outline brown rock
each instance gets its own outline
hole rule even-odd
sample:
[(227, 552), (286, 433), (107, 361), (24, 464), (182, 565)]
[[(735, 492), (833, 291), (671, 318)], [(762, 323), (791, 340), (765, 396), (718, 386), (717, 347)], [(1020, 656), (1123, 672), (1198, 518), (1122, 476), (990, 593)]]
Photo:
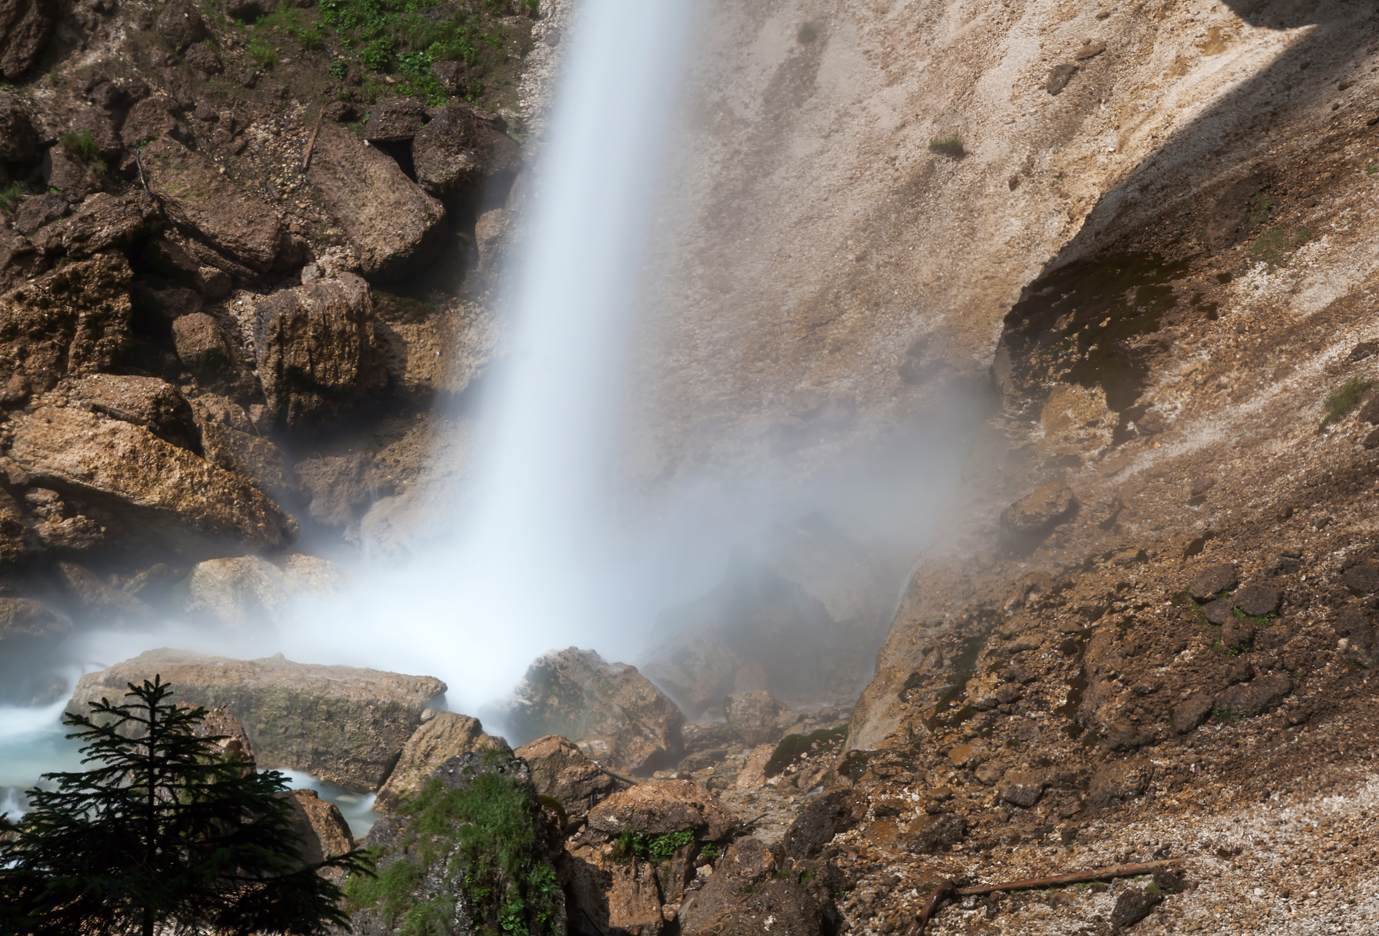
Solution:
[(616, 738), (619, 758), (613, 765), (636, 771), (649, 771), (678, 762), (682, 749), (680, 730), (684, 718), (673, 702), (634, 667), (619, 663), (608, 664), (596, 652), (570, 648), (541, 656), (532, 665), (497, 718), (521, 740), (555, 733), (577, 740), (588, 737)]
[(666, 780), (643, 783), (614, 794), (588, 812), (588, 823), (591, 828), (615, 837), (629, 830), (646, 836), (658, 836), (691, 828), (702, 841), (717, 841), (724, 838), (736, 825), (737, 817), (720, 802), (714, 794), (690, 780)]
[(375, 800), (375, 811), (385, 814), (394, 813), (407, 799), (419, 793), (425, 780), (449, 758), (472, 752), (497, 751), (509, 756), (512, 752), (504, 740), (487, 735), (478, 719), (452, 712), (440, 712), (421, 724), (404, 746), (397, 763)]
[(53, 0), (0, 0), (0, 79), (13, 82), (25, 75), (35, 64), (53, 30), (56, 12)]
[(163, 441), (195, 453), (200, 451), (199, 434), (190, 404), (175, 387), (157, 378), (122, 375), (99, 374), (77, 380), (73, 385), (70, 394), (71, 404), (105, 416), (145, 428)]
[(1023, 808), (1032, 808), (1042, 798), (1046, 783), (1041, 775), (1026, 771), (1013, 771), (1006, 773), (999, 787), (1001, 799), (1013, 805)]
[[(727, 723), (747, 745), (753, 747), (778, 741), (786, 724), (781, 724), (782, 716), (789, 716), (789, 710), (764, 690), (728, 695), (724, 702), (724, 712)], [(794, 720), (787, 718), (787, 723)]]
[(349, 530), (356, 525), (360, 514), (379, 497), (392, 493), (391, 485), (382, 475), (371, 456), (361, 452), (318, 457), (301, 460), (295, 466), (305, 496), (308, 500), (311, 518), (321, 525)]
[(1190, 697), (1173, 708), (1171, 718), (1173, 729), (1180, 734), (1185, 734), (1194, 730), (1202, 724), (1211, 714), (1213, 706), (1213, 700), (1209, 697), (1201, 694), (1197, 694)]
[(9, 456), (40, 485), (79, 496), (120, 521), (134, 536), (199, 553), (228, 546), (268, 550), (289, 544), (297, 535), (297, 523), (248, 482), (156, 437), (146, 429), (77, 409), (44, 407), (16, 420)]
[(1379, 570), (1373, 566), (1360, 564), (1345, 570), (1343, 577), (1344, 585), (1355, 594), (1368, 594), (1379, 591)]
[(1288, 676), (1281, 674), (1271, 674), (1255, 678), (1250, 682), (1231, 686), (1217, 697), (1215, 708), (1230, 716), (1253, 717), (1277, 706), (1292, 690), (1292, 681)]
[(921, 854), (932, 854), (944, 851), (961, 841), (966, 835), (966, 823), (962, 816), (955, 813), (941, 813), (934, 815), (922, 815), (911, 823), (906, 830), (906, 841), (911, 851)]
[(243, 726), (224, 704), (207, 709), (202, 722), (194, 729), (193, 734), (198, 737), (213, 737), (218, 738), (216, 746), (222, 759), (238, 762), (244, 765), (246, 772), (256, 770), (256, 760), (251, 742)]
[(1227, 650), (1239, 652), (1249, 649), (1253, 641), (1255, 628), (1253, 624), (1247, 620), (1233, 617), (1222, 626), (1221, 639), (1222, 644)]
[(1057, 526), (1071, 517), (1078, 505), (1077, 497), (1069, 486), (1060, 482), (1051, 482), (1013, 504), (1003, 511), (1000, 518), (1000, 526), (1003, 539), (1010, 545), (1015, 545), (1045, 536)]
[(740, 736), (725, 722), (689, 722), (682, 726), (683, 748), (687, 756), (702, 751), (718, 748), (737, 747), (741, 742)]
[[(26, 108), (20, 99), (12, 93), (0, 91), (0, 162), (28, 162), (38, 157), (39, 138)], [(0, 11), (0, 23), (4, 14)], [(5, 4), (0, 3), (1, 11)]]
[(307, 176), (327, 208), (344, 229), (365, 277), (379, 282), (406, 277), (429, 259), (443, 237), (445, 209), (410, 180), (392, 158), (372, 147), (368, 147), (350, 131), (331, 123), (321, 126)]
[(184, 55), (185, 62), (190, 68), (207, 76), (219, 75), (223, 73), (224, 69), (222, 61), (214, 49), (202, 44), (197, 44), (187, 49)]
[(1153, 764), (1144, 758), (1133, 758), (1126, 760), (1113, 761), (1102, 766), (1093, 775), (1087, 792), (1087, 804), (1093, 808), (1105, 808), (1140, 796), (1148, 786), (1153, 774)]
[(336, 279), (316, 280), (303, 286), (275, 293), (257, 305), (255, 312), (259, 379), (276, 423), (295, 429), (336, 418), (383, 385), (386, 375), (376, 362), (373, 310), (368, 286), (362, 278), (346, 273)]
[(129, 341), (130, 307), (127, 292), (131, 273), (125, 259), (117, 254), (104, 254), (89, 260), (70, 264), (27, 283), (0, 298), (0, 373), (26, 378), (33, 392), (51, 389), (62, 376), (94, 373), (109, 370)]
[(56, 567), (57, 577), (65, 587), (70, 600), (79, 613), (94, 619), (141, 623), (153, 618), (151, 609), (141, 601), (106, 582), (85, 566), (69, 562), (59, 562)]
[(735, 785), (738, 789), (747, 790), (759, 789), (766, 784), (767, 779), (765, 771), (767, 765), (775, 751), (776, 746), (773, 742), (756, 746), (750, 751), (742, 768), (736, 778)]
[(177, 318), (172, 324), (173, 339), (178, 357), (188, 369), (202, 377), (211, 380), (232, 378), (238, 371), (238, 355), (228, 335), (210, 315), (197, 312)]
[(13, 660), (21, 653), (50, 650), (60, 644), (70, 631), (70, 623), (36, 601), (26, 598), (0, 597), (0, 667)]
[(59, 196), (51, 193), (45, 193), (26, 197), (21, 204), (16, 215), (14, 227), (18, 232), (28, 235), (33, 234), (45, 226), (67, 215), (71, 209), (66, 200)]
[(1278, 589), (1256, 584), (1251, 584), (1241, 589), (1232, 596), (1233, 604), (1248, 615), (1258, 617), (1276, 613), (1281, 603), (1281, 593)]
[(162, 203), (169, 220), (186, 234), (203, 239), (219, 252), (255, 271), (266, 273), (278, 259), (283, 233), (277, 218), (266, 206), (238, 188), (216, 170), (215, 163), (166, 136), (146, 146), (141, 153), (142, 166), (150, 190)]
[(128, 147), (135, 148), (146, 142), (172, 134), (177, 128), (177, 123), (172, 114), (175, 104), (174, 100), (162, 95), (157, 95), (141, 100), (132, 107), (121, 129), (121, 141)]
[(557, 735), (550, 735), (518, 748), (514, 753), (527, 762), (538, 794), (552, 798), (561, 803), (570, 823), (582, 822), (587, 816), (589, 809), (616, 791), (618, 783), (587, 757), (569, 740)]
[(82, 259), (112, 248), (124, 249), (161, 227), (161, 216), (156, 203), (147, 193), (140, 191), (117, 196), (102, 192), (92, 195), (83, 202), (66, 226), (61, 240), (69, 258)]
[(195, 564), (187, 578), (185, 596), (182, 602), (183, 611), (230, 628), (246, 629), (281, 620), (294, 599), (305, 594), (322, 594), (338, 591), (343, 587), (344, 577), (338, 567), (326, 560), (300, 554), (285, 556), (276, 566), (260, 556), (247, 556), (211, 559)]
[(166, 41), (176, 49), (182, 49), (199, 42), (206, 37), (206, 27), (198, 9), (190, 0), (170, 0), (158, 16), (156, 22), (157, 29)]
[(629, 936), (659, 936), (665, 925), (659, 883), (654, 867), (650, 862), (632, 861), (614, 865), (612, 872), (612, 885), (608, 894), (608, 925), (614, 932), (625, 933)]
[(279, 504), (291, 504), (297, 497), (299, 482), (283, 454), (273, 442), (256, 433), (236, 430), (218, 422), (206, 421), (202, 423), (201, 438), (205, 459), (220, 468), (237, 473), (248, 479), (262, 492)]
[[(297, 789), (286, 794), (286, 798), (293, 808), (292, 824), (299, 841), (298, 846), (303, 864), (313, 864), (349, 853), (352, 849), (354, 840), (349, 826), (338, 808), (334, 804), (321, 800), (317, 791)], [(329, 879), (342, 883), (347, 874), (343, 869), (329, 869), (321, 873)]]
[(839, 788), (828, 791), (806, 804), (788, 828), (782, 842), (786, 856), (797, 859), (808, 859), (817, 856), (836, 836), (853, 828), (866, 812), (866, 804), (855, 799), (851, 790)]
[(517, 173), (521, 160), (521, 147), (497, 127), (491, 116), (467, 104), (454, 102), (441, 109), (428, 124), (417, 131), (412, 150), (418, 182), (428, 192), (451, 206), (463, 206), (471, 210), (483, 202), (501, 202)]
[(1231, 590), (1238, 584), (1239, 578), (1233, 566), (1227, 563), (1210, 566), (1199, 571), (1194, 577), (1189, 587), (1190, 595), (1198, 601), (1206, 601), (1216, 598), (1221, 592)]
[(70, 203), (77, 204), (89, 196), (102, 190), (106, 180), (92, 166), (68, 154), (59, 144), (49, 148), (44, 154), (41, 166), (42, 175), (45, 183), (50, 189), (57, 189)]
[(428, 119), (427, 109), (420, 101), (410, 97), (394, 97), (380, 100), (375, 104), (364, 127), (364, 139), (372, 143), (397, 143), (412, 140)]
[[(11, 570), (26, 563), (36, 551), (20, 507), (9, 493), (0, 488), (0, 569)], [(16, 464), (15, 470), (23, 472)]]
[(297, 664), (280, 657), (243, 661), (165, 649), (148, 652), (108, 669), (81, 677), (67, 710), (86, 711), (88, 702), (124, 691), (125, 685), (158, 675), (173, 688), (171, 699), (206, 706), (225, 705), (245, 727), (261, 767), (300, 770), (360, 793), (379, 789), (408, 739), (420, 724), (422, 713), (447, 687), (437, 679), (346, 667)]

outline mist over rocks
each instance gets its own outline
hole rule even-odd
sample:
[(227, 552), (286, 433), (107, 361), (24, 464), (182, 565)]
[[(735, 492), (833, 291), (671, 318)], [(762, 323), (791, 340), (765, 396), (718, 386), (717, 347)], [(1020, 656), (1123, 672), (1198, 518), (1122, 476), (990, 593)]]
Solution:
[(209, 707), (224, 705), (243, 725), (260, 767), (298, 770), (357, 792), (373, 792), (384, 784), (403, 749), (422, 722), (423, 713), (435, 706), (447, 687), (432, 677), (403, 675), (358, 668), (294, 663), (279, 656), (245, 661), (161, 648), (80, 678), (67, 710), (85, 712), (89, 703), (104, 697), (121, 700), (127, 684), (159, 676), (174, 687), (171, 700)]
[(345, 582), (344, 570), (329, 561), (301, 553), (293, 553), (270, 560), (255, 555), (206, 560), (193, 566), (178, 590), (185, 590), (179, 609), (195, 618), (207, 620), (223, 627), (250, 632), (287, 620), (294, 599), (308, 595), (323, 595), (343, 590)]

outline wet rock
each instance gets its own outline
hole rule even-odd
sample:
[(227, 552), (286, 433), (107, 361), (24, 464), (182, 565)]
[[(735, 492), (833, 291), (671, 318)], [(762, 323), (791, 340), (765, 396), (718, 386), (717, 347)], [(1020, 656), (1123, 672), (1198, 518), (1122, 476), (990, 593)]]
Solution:
[(157, 204), (147, 193), (140, 191), (117, 196), (102, 192), (93, 195), (83, 201), (65, 228), (61, 241), (70, 259), (82, 259), (113, 248), (123, 250), (157, 230), (163, 224)]
[(815, 858), (838, 835), (855, 827), (865, 813), (865, 804), (857, 802), (850, 790), (838, 788), (824, 793), (804, 806), (788, 828), (783, 839), (784, 854), (788, 857), (799, 859)]
[[(291, 790), (285, 797), (292, 807), (292, 825), (297, 837), (301, 859), (304, 864), (316, 863), (349, 853), (353, 848), (354, 840), (348, 824), (338, 808), (333, 804), (320, 799), (316, 790)], [(329, 869), (326, 877), (342, 884), (347, 873), (341, 869)]]
[(387, 377), (376, 362), (373, 310), (367, 283), (359, 277), (344, 272), (338, 278), (315, 280), (300, 287), (279, 291), (258, 304), (255, 311), (258, 373), (270, 412), (277, 424), (296, 429), (335, 419), (382, 386)]
[(195, 565), (188, 576), (182, 610), (230, 628), (246, 629), (284, 620), (292, 601), (301, 595), (331, 593), (343, 588), (344, 577), (340, 569), (329, 561), (306, 555), (296, 554), (285, 557), (278, 566), (256, 555), (206, 560)]
[(518, 748), (514, 754), (527, 762), (538, 794), (552, 798), (561, 804), (570, 823), (584, 822), (590, 808), (605, 799), (617, 790), (618, 782), (602, 770), (567, 739), (557, 735), (550, 735)]
[(74, 383), (70, 392), (71, 405), (78, 406), (99, 414), (144, 428), (163, 441), (194, 453), (200, 453), (199, 433), (191, 407), (176, 387), (156, 378), (121, 375), (100, 374), (80, 379)]
[(156, 22), (157, 29), (166, 41), (176, 49), (182, 49), (199, 42), (206, 37), (206, 26), (196, 6), (188, 0), (170, 0), (158, 16)]
[(1362, 564), (1353, 566), (1344, 572), (1343, 581), (1346, 587), (1355, 594), (1370, 594), (1379, 591), (1379, 568), (1369, 565)]
[(1242, 588), (1231, 597), (1235, 606), (1249, 616), (1260, 617), (1276, 613), (1280, 605), (1282, 596), (1280, 590), (1257, 584), (1251, 584)]
[(496, 721), (508, 727), (516, 737), (523, 740), (554, 733), (577, 740), (588, 737), (616, 738), (618, 747), (617, 762), (630, 770), (647, 772), (677, 763), (683, 750), (680, 729), (684, 718), (673, 702), (634, 667), (619, 663), (606, 663), (597, 653), (572, 647), (538, 657), (503, 707)]
[(238, 354), (229, 337), (212, 316), (198, 312), (182, 316), (173, 321), (171, 328), (176, 352), (179, 359), (189, 370), (206, 380), (211, 381), (230, 379), (238, 373)]
[(933, 854), (943, 851), (960, 842), (966, 836), (967, 828), (964, 818), (956, 813), (940, 813), (936, 815), (923, 815), (910, 824), (906, 831), (906, 842), (911, 851), (921, 854)]
[(257, 272), (268, 272), (278, 258), (283, 238), (283, 232), (276, 216), (263, 204), (240, 190), (223, 175), (209, 159), (164, 135), (141, 151), (142, 166), (150, 190), (160, 201), (170, 221), (187, 235), (200, 238), (231, 259)]
[(1022, 808), (1030, 808), (1037, 804), (1042, 798), (1047, 783), (1041, 775), (1026, 771), (1012, 771), (1005, 775), (999, 787), (999, 795), (1003, 801)]
[(0, 297), (0, 373), (24, 379), (33, 393), (52, 388), (63, 375), (76, 376), (110, 370), (130, 340), (129, 267), (123, 256), (104, 254), (90, 260), (67, 264)]
[(587, 822), (590, 828), (614, 837), (629, 830), (647, 836), (659, 836), (692, 828), (701, 841), (717, 841), (726, 837), (736, 826), (737, 816), (723, 805), (713, 793), (690, 780), (665, 780), (644, 783), (616, 793), (589, 810)]
[(1003, 541), (1007, 546), (1016, 547), (1041, 538), (1072, 516), (1078, 505), (1077, 498), (1069, 486), (1060, 482), (1050, 482), (1007, 508), (1000, 516), (1000, 528)]
[(419, 793), (424, 780), (451, 758), (474, 752), (495, 752), (511, 757), (512, 751), (503, 739), (492, 737), (485, 733), (479, 720), (459, 713), (439, 712), (421, 724), (408, 740), (386, 782), (377, 794), (374, 810), (383, 814), (394, 813), (409, 798)]
[(186, 550), (190, 556), (224, 548), (273, 549), (287, 545), (298, 535), (297, 522), (245, 480), (208, 463), (184, 449), (169, 444), (142, 427), (73, 408), (42, 407), (16, 420), (9, 456), (31, 476), (36, 484), (79, 496), (118, 520), (137, 540)]
[(1271, 674), (1255, 678), (1252, 682), (1232, 686), (1218, 696), (1214, 707), (1229, 716), (1252, 717), (1274, 708), (1291, 693), (1293, 684), (1288, 676), (1281, 674)]
[(22, 654), (47, 652), (61, 644), (70, 631), (70, 623), (37, 601), (29, 598), (0, 597), (0, 672), (6, 671), (12, 663), (23, 666), (26, 662), (16, 659)]
[(1088, 806), (1095, 809), (1104, 809), (1140, 796), (1148, 786), (1153, 776), (1153, 765), (1146, 758), (1133, 758), (1126, 760), (1118, 760), (1102, 765), (1093, 775), (1089, 785), (1086, 800)]
[(520, 167), (521, 153), (519, 145), (494, 125), (493, 117), (467, 104), (454, 102), (439, 110), (428, 124), (417, 132), (412, 149), (418, 182), (429, 193), (451, 206), (463, 206), (471, 210), (482, 202), (501, 201)]
[(1239, 652), (1249, 649), (1253, 642), (1255, 628), (1253, 624), (1247, 620), (1232, 617), (1229, 621), (1222, 626), (1221, 639), (1222, 644), (1227, 650)]
[(56, 4), (49, 0), (0, 0), (0, 79), (8, 82), (17, 80), (30, 71), (36, 63), (53, 29), (56, 16)]
[(309, 512), (313, 520), (324, 526), (340, 528), (350, 535), (357, 527), (360, 515), (379, 498), (393, 493), (391, 485), (382, 475), (371, 456), (361, 451), (347, 454), (309, 458), (296, 463), (295, 469), (301, 480), (302, 490), (309, 499)]
[(373, 281), (391, 281), (407, 276), (430, 258), (444, 233), (445, 208), (410, 180), (391, 157), (366, 144), (347, 129), (331, 124), (321, 126), (307, 176), (329, 212), (336, 217), (346, 233), (364, 276)]
[(420, 724), (422, 715), (446, 689), (445, 684), (431, 677), (403, 675), (350, 667), (297, 664), (279, 656), (247, 661), (163, 649), (151, 651), (102, 671), (85, 675), (79, 682), (67, 710), (86, 712), (90, 701), (124, 691), (126, 684), (159, 675), (173, 688), (172, 701), (208, 706), (225, 704), (247, 731), (261, 767), (300, 770), (360, 793), (379, 789), (405, 744)]
[(1220, 593), (1232, 589), (1238, 584), (1239, 578), (1233, 566), (1227, 563), (1207, 567), (1196, 573), (1189, 587), (1189, 592), (1196, 601), (1203, 602), (1216, 598)]
[(410, 97), (394, 97), (380, 100), (374, 105), (364, 128), (363, 138), (372, 143), (393, 143), (411, 141), (428, 119), (427, 109), (420, 101)]
[(781, 719), (789, 710), (765, 690), (728, 695), (724, 702), (724, 712), (727, 723), (746, 745), (753, 747), (778, 741), (785, 726), (781, 724)]
[[(39, 138), (27, 109), (19, 98), (10, 92), (0, 91), (0, 162), (30, 162), (38, 157)], [(0, 23), (5, 15), (0, 11)]]
[(1162, 894), (1133, 890), (1122, 893), (1117, 899), (1110, 916), (1111, 929), (1114, 934), (1124, 932), (1146, 918), (1164, 899)]

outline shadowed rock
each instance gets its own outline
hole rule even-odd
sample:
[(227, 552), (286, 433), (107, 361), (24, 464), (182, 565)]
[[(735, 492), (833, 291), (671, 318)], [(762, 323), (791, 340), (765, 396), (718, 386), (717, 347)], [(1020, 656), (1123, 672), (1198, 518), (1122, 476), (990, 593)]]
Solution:
[(441, 711), (421, 724), (404, 746), (396, 766), (379, 792), (374, 805), (375, 812), (391, 814), (408, 798), (420, 792), (423, 782), (450, 758), (474, 752), (495, 752), (509, 757), (512, 752), (505, 740), (486, 735), (479, 720), (466, 715)]
[(563, 806), (569, 823), (582, 822), (592, 807), (616, 791), (618, 782), (582, 753), (579, 748), (567, 739), (557, 735), (550, 735), (518, 748), (514, 753), (528, 763), (538, 793), (556, 800)]

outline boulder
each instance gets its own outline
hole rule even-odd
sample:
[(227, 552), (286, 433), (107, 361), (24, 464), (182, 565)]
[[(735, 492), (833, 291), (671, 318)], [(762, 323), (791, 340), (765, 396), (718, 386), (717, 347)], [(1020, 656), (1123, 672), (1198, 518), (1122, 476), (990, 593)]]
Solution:
[(511, 757), (512, 751), (503, 739), (489, 736), (478, 719), (452, 712), (441, 712), (421, 723), (403, 748), (396, 765), (375, 799), (374, 811), (384, 814), (394, 813), (408, 799), (419, 793), (423, 782), (449, 759), (473, 752), (495, 752)]
[(593, 737), (615, 738), (618, 747), (617, 764), (630, 770), (648, 772), (678, 762), (682, 749), (680, 730), (684, 718), (673, 702), (634, 667), (619, 663), (608, 664), (597, 653), (572, 647), (538, 657), (503, 707), (498, 719), (521, 741), (555, 733), (576, 740)]
[(497, 127), (493, 117), (468, 104), (453, 102), (438, 110), (427, 124), (416, 131), (412, 146), (412, 154), (418, 182), (427, 192), (453, 207), (463, 207), (471, 211), (486, 200), (501, 202), (521, 166), (521, 147)]
[(1141, 795), (1148, 786), (1153, 776), (1153, 764), (1145, 758), (1134, 758), (1126, 760), (1113, 761), (1102, 766), (1093, 774), (1088, 789), (1086, 802), (1092, 809), (1103, 809), (1133, 799)]
[(212, 737), (220, 739), (214, 742), (222, 759), (241, 763), (245, 768), (246, 773), (257, 770), (256, 760), (252, 745), (243, 726), (224, 704), (206, 709), (206, 715), (198, 726), (194, 729), (193, 734), (198, 737)]
[(72, 562), (57, 562), (55, 569), (57, 579), (65, 589), (71, 611), (90, 620), (139, 624), (145, 623), (152, 618), (152, 611), (146, 604), (107, 581), (85, 566)]
[(242, 629), (284, 621), (291, 603), (301, 595), (336, 592), (343, 587), (344, 577), (340, 569), (329, 561), (302, 554), (285, 556), (277, 565), (257, 556), (211, 559), (196, 564), (188, 577), (182, 611), (212, 620), (222, 626)]
[(564, 810), (569, 823), (581, 823), (586, 819), (589, 809), (615, 792), (618, 786), (617, 781), (588, 758), (569, 740), (558, 735), (550, 735), (518, 748), (514, 753), (528, 764), (538, 794), (558, 801)]
[(78, 379), (72, 386), (69, 395), (71, 405), (144, 428), (163, 441), (194, 453), (200, 453), (199, 434), (191, 407), (177, 388), (158, 378), (121, 375), (100, 374)]
[(1185, 734), (1194, 730), (1202, 724), (1212, 713), (1213, 701), (1211, 697), (1199, 693), (1188, 698), (1173, 708), (1171, 712), (1171, 723), (1174, 730), (1180, 734)]
[[(313, 790), (295, 789), (284, 795), (292, 809), (292, 825), (298, 839), (298, 847), (303, 864), (310, 864), (347, 854), (353, 849), (354, 839), (348, 824), (339, 809), (334, 804), (321, 800), (318, 793)], [(327, 869), (325, 876), (341, 884), (347, 875), (344, 869)]]
[[(39, 156), (39, 138), (27, 109), (19, 98), (10, 92), (0, 91), (0, 162), (30, 162)], [(0, 19), (5, 14), (0, 11)], [(0, 3), (1, 11), (4, 3)]]
[(1257, 584), (1251, 584), (1242, 588), (1232, 596), (1234, 605), (1249, 616), (1260, 617), (1276, 613), (1281, 603), (1282, 594), (1279, 589)]
[(445, 684), (431, 677), (402, 675), (361, 668), (299, 664), (277, 657), (246, 661), (160, 648), (80, 679), (67, 710), (86, 712), (91, 701), (122, 696), (127, 683), (150, 679), (156, 674), (172, 687), (171, 701), (211, 707), (223, 704), (244, 725), (260, 767), (302, 771), (357, 792), (375, 791), (382, 785), (406, 742), (421, 723), (422, 714), (446, 690)]
[(419, 100), (409, 97), (394, 97), (380, 100), (375, 104), (365, 125), (363, 135), (369, 143), (398, 143), (412, 140), (428, 119), (427, 109)]
[(79, 496), (120, 522), (134, 538), (195, 554), (227, 548), (274, 549), (290, 544), (298, 534), (297, 522), (247, 481), (161, 439), (145, 428), (75, 408), (42, 407), (15, 420), (9, 456), (40, 486)]
[(239, 356), (230, 338), (212, 316), (198, 312), (179, 317), (173, 321), (171, 328), (177, 356), (190, 371), (209, 381), (219, 381), (233, 378), (239, 371), (238, 362)]
[(1005, 775), (999, 788), (999, 796), (1006, 802), (1021, 808), (1032, 808), (1042, 797), (1047, 784), (1043, 776), (1037, 773), (1025, 771), (1011, 771)]
[(730, 695), (724, 700), (724, 711), (726, 722), (746, 745), (751, 747), (776, 742), (788, 726), (795, 720), (791, 711), (763, 689)]
[(735, 827), (738, 820), (735, 814), (722, 804), (709, 790), (690, 780), (667, 780), (642, 783), (614, 794), (588, 811), (587, 821), (590, 828), (614, 837), (628, 831), (652, 837), (690, 829), (700, 841), (718, 841), (725, 838)]
[(283, 454), (274, 443), (255, 432), (240, 431), (215, 421), (202, 421), (201, 442), (206, 460), (219, 467), (239, 474), (250, 480), (258, 489), (279, 504), (295, 501), (299, 488), (299, 482)]
[(62, 240), (67, 256), (72, 259), (82, 259), (113, 248), (123, 250), (156, 231), (163, 224), (157, 203), (145, 192), (137, 191), (118, 196), (102, 192), (92, 195), (83, 201), (64, 229)]
[(0, 0), (0, 79), (8, 82), (17, 80), (29, 72), (36, 62), (53, 30), (56, 14), (56, 4), (51, 0)]
[(689, 722), (682, 726), (683, 749), (686, 755), (719, 748), (738, 747), (742, 742), (736, 731), (725, 722)]
[(102, 254), (92, 259), (65, 265), (0, 297), (0, 373), (12, 382), (17, 378), (29, 386), (23, 395), (52, 388), (62, 376), (88, 374), (109, 370), (130, 340), (130, 307), (127, 292), (131, 275), (128, 263), (119, 254)]
[(1189, 586), (1189, 592), (1194, 599), (1200, 602), (1212, 601), (1221, 593), (1235, 588), (1239, 581), (1235, 568), (1228, 562), (1209, 566), (1198, 571), (1194, 576)]
[(258, 372), (269, 410), (278, 424), (296, 429), (333, 420), (383, 386), (387, 375), (376, 362), (372, 304), (367, 283), (354, 274), (342, 273), (338, 278), (315, 280), (303, 286), (276, 292), (258, 304), (255, 311)]
[(276, 10), (279, 4), (277, 0), (225, 0), (223, 7), (226, 14), (232, 18), (251, 22)]
[(51, 650), (63, 642), (70, 630), (70, 623), (37, 601), (27, 598), (0, 597), (0, 673), (13, 661), (18, 665), (27, 665), (26, 661), (18, 660), (18, 655)]
[(197, 7), (189, 0), (170, 0), (157, 17), (156, 28), (165, 40), (176, 49), (183, 49), (204, 39), (207, 34), (205, 24)]
[(816, 857), (837, 835), (852, 829), (865, 814), (867, 807), (865, 801), (859, 801), (849, 789), (835, 788), (806, 803), (787, 830), (783, 839), (784, 855), (796, 859), (808, 859)]
[(60, 196), (50, 192), (26, 197), (21, 203), (16, 215), (14, 225), (15, 230), (26, 235), (32, 235), (45, 226), (66, 216), (70, 210), (70, 205)]
[(102, 190), (105, 183), (104, 177), (95, 167), (69, 154), (59, 145), (53, 145), (44, 153), (40, 167), (45, 185), (51, 190), (57, 190), (70, 204), (77, 204), (89, 196)]
[(321, 126), (307, 175), (328, 210), (344, 229), (365, 277), (376, 282), (407, 277), (429, 259), (444, 235), (445, 210), (440, 202), (431, 197), (408, 178), (392, 158), (375, 148), (370, 147), (348, 130), (335, 124)]
[(218, 171), (214, 163), (166, 135), (143, 148), (141, 155), (142, 165), (149, 189), (161, 202), (170, 221), (187, 235), (203, 240), (217, 251), (252, 270), (262, 273), (272, 268), (279, 255), (283, 232), (277, 217), (268, 207), (239, 189)]
[(0, 570), (8, 572), (22, 566), (32, 557), (36, 550), (22, 511), (19, 505), (9, 493), (0, 487)]
[(1252, 717), (1274, 708), (1292, 692), (1293, 684), (1289, 677), (1279, 672), (1256, 678), (1249, 682), (1231, 686), (1217, 697), (1214, 708), (1229, 716)]
[(838, 931), (841, 920), (826, 887), (809, 888), (789, 880), (772, 880), (775, 864), (768, 847), (757, 839), (749, 837), (733, 842), (704, 889), (687, 898), (680, 909), (680, 933), (684, 936), (761, 933), (776, 936), (821, 936)]
[[(178, 126), (172, 112), (176, 105), (172, 99), (163, 95), (155, 95), (137, 102), (130, 110), (121, 129), (121, 141), (128, 147), (137, 147), (142, 144), (174, 133)], [(143, 157), (140, 153), (141, 162)]]
[(1050, 482), (1005, 509), (1000, 516), (1000, 532), (1003, 543), (1010, 548), (1018, 548), (1043, 539), (1056, 527), (1071, 518), (1078, 506), (1077, 498), (1069, 486), (1061, 482)]

